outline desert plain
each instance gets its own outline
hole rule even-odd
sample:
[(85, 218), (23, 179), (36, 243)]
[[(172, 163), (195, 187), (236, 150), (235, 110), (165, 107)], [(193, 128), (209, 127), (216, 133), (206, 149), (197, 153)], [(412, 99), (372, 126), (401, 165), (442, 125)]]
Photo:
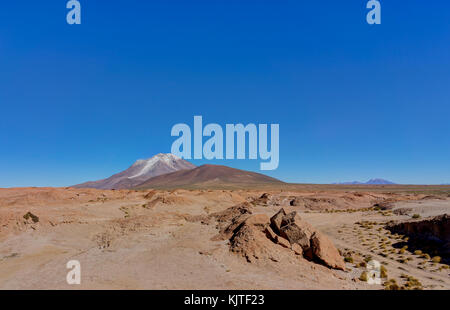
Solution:
[[(370, 290), (393, 289), (450, 289), (450, 276), (447, 252), (427, 242), (417, 242), (416, 237), (398, 229), (398, 224), (430, 221), (432, 226), (435, 218), (450, 213), (450, 186), (412, 186), (390, 185), (377, 186), (323, 185), (287, 185), (226, 188), (195, 188), (131, 190), (105, 190), (74, 188), (22, 188), (0, 189), (0, 289), (286, 289), (290, 290), (305, 289)], [(282, 209), (287, 213), (296, 211), (298, 216), (330, 239), (339, 252), (344, 268), (333, 268), (315, 260), (307, 259), (284, 244), (275, 242), (261, 232), (237, 235), (243, 220), (256, 215), (258, 219), (270, 218)], [(81, 285), (69, 285), (65, 279), (68, 272), (66, 265), (69, 260), (78, 260), (81, 266)], [(368, 261), (378, 260), (382, 267), (380, 284), (370, 284), (366, 281)], [(449, 225), (430, 229), (448, 232)]]

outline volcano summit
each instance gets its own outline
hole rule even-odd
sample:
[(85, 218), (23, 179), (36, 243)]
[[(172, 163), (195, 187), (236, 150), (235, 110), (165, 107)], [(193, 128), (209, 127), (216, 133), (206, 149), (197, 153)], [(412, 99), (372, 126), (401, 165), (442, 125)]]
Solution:
[(196, 168), (196, 166), (172, 154), (157, 154), (151, 158), (143, 160), (139, 160), (126, 170), (116, 174), (108, 178), (96, 181), (92, 181), (73, 186), (77, 188), (115, 189), (121, 189), (132, 188), (144, 182), (153, 177), (181, 170), (188, 170)]

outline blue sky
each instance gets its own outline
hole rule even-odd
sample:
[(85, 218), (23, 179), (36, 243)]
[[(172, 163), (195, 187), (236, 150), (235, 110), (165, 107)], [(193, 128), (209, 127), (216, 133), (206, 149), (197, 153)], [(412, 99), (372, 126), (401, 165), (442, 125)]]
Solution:
[[(66, 22), (66, 0), (40, 1), (3, 1), (0, 6), (0, 187), (27, 186), (65, 186), (106, 177), (128, 167), (137, 159), (150, 157), (157, 153), (170, 151), (173, 140), (169, 131), (177, 122), (192, 124), (194, 115), (202, 115), (205, 123), (280, 123), (280, 166), (267, 174), (289, 182), (326, 183), (383, 177), (400, 184), (450, 183), (450, 1), (396, 0), (382, 1), (382, 25), (371, 26), (366, 23), (366, 0), (336, 1), (162, 1), (94, 1), (82, 0), (82, 25), (69, 26)], [(259, 161), (235, 160), (213, 162), (258, 172)], [(206, 161), (191, 161), (198, 166)]]

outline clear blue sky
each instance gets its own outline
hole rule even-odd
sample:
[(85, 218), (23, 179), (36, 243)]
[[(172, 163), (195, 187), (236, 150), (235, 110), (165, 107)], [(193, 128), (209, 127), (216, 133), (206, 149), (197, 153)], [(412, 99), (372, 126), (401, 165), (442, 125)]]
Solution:
[[(192, 124), (194, 115), (202, 115), (205, 123), (280, 123), (280, 166), (268, 174), (290, 182), (326, 183), (382, 177), (398, 183), (449, 183), (450, 176), (450, 1), (382, 0), (382, 25), (370, 27), (366, 22), (366, 0), (326, 1), (213, 1), (158, 1), (126, 0), (104, 1), (82, 0), (82, 26), (67, 26), (65, 0), (3, 1), (0, 5), (0, 187), (25, 186), (64, 186), (106, 177), (128, 167), (138, 158), (148, 158), (159, 152), (169, 152), (174, 139), (170, 135), (171, 126), (180, 122)], [(258, 171), (259, 161), (212, 162)]]

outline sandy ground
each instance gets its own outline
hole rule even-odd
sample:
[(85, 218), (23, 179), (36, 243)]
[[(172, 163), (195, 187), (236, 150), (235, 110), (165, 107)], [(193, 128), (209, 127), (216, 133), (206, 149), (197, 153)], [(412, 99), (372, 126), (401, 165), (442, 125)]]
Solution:
[[(412, 214), (419, 214), (423, 218), (450, 212), (450, 199), (418, 193), (394, 193), (379, 191), (373, 192), (324, 190), (273, 191), (268, 202), (257, 199), (265, 192), (256, 190), (105, 191), (64, 188), (26, 188), (22, 189), (0, 189), (0, 289), (383, 289), (383, 285), (370, 285), (358, 279), (365, 268), (357, 265), (370, 258), (380, 261), (387, 269), (388, 279), (394, 279), (401, 285), (406, 275), (417, 278), (424, 289), (450, 289), (450, 279), (447, 265), (428, 261), (406, 250), (401, 253), (396, 244), (401, 244), (403, 236), (391, 235), (383, 226), (387, 221), (409, 220)], [(203, 216), (218, 212), (243, 202), (251, 202), (254, 206), (253, 213), (264, 213), (271, 216), (282, 207), (289, 211), (298, 211), (304, 219), (329, 236), (344, 257), (350, 257), (346, 271), (333, 270), (301, 258), (294, 261), (263, 261), (251, 263), (229, 250), (228, 241), (217, 241), (217, 223), (191, 220), (197, 216)], [(78, 260), (81, 265), (81, 285), (67, 285), (66, 278), (67, 272), (66, 263), (71, 260)], [(407, 215), (395, 215), (392, 210), (385, 211), (373, 210), (373, 204), (387, 199), (393, 201), (395, 208), (412, 208)], [(39, 217), (38, 223), (23, 217), (29, 212)], [(293, 199), (300, 201), (291, 206)], [(374, 222), (365, 226), (364, 221)]]

